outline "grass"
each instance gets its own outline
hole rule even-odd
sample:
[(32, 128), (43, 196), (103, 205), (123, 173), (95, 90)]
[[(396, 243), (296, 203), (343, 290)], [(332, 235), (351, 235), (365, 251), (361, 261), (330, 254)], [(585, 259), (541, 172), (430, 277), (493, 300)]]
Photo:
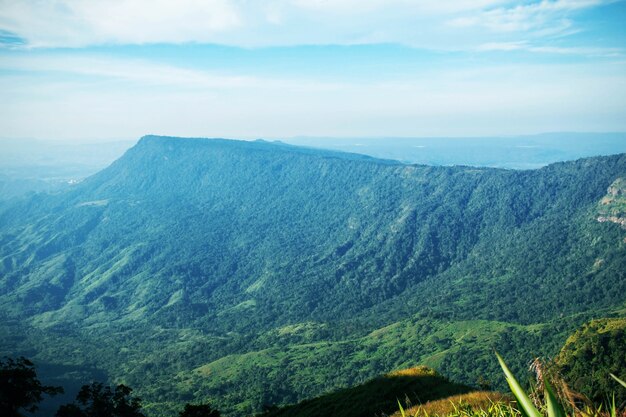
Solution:
[[(532, 395), (535, 399), (531, 400), (529, 395), (523, 390), (500, 356), (496, 353), (501, 366), (505, 374), (512, 392), (520, 405), (520, 409), (525, 416), (532, 417), (566, 417), (570, 416), (591, 417), (611, 417), (626, 416), (626, 408), (620, 410), (616, 405), (614, 398), (607, 408), (603, 409), (602, 405), (595, 405), (583, 396), (572, 392), (562, 379), (555, 375), (544, 374), (545, 368), (536, 360), (534, 364), (534, 369), (537, 375), (538, 385)], [(611, 373), (611, 377), (626, 388), (626, 383)], [(543, 398), (538, 394), (543, 388)], [(558, 384), (558, 389), (553, 388), (553, 384)], [(582, 399), (582, 406), (578, 403)]]
[(626, 388), (626, 382), (625, 382), (613, 374), (610, 374), (610, 376), (614, 379), (620, 384)]
[[(562, 380), (556, 376), (549, 377), (539, 361), (535, 361), (532, 367), (537, 375), (538, 384), (529, 395), (521, 386), (500, 355), (495, 353), (514, 397), (515, 401), (497, 392), (480, 391), (457, 395), (415, 406), (409, 406), (406, 411), (398, 399), (398, 406), (399, 410), (389, 417), (567, 417), (626, 417), (626, 408), (619, 409), (615, 402), (614, 396), (608, 407), (594, 405), (579, 394), (572, 393)], [(611, 373), (610, 377), (626, 388), (626, 382)], [(583, 400), (582, 406), (578, 401)]]
[(411, 406), (404, 410), (400, 403), (400, 410), (389, 417), (404, 417), (408, 416), (417, 417), (436, 417), (440, 416), (461, 417), (485, 416), (502, 417), (521, 417), (520, 412), (514, 408), (510, 398), (498, 392), (482, 391), (477, 391), (464, 394), (456, 395), (443, 399), (427, 402), (424, 404)]

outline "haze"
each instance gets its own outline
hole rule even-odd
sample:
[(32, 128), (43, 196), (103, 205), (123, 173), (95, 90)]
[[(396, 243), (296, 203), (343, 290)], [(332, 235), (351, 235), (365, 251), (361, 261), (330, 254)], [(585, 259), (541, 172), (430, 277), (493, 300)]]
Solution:
[(475, 136), (514, 135), (558, 131), (608, 132), (626, 130), (626, 84), (625, 33), (626, 5), (625, 1), (575, 0), (521, 2), (498, 0), (472, 1), (327, 1), (281, 0), (253, 3), (241, 0), (181, 1), (176, 2), (139, 0), (86, 2), (75, 0), (50, 2), (1, 0), (0, 5), (0, 130), (2, 137), (52, 139), (135, 139), (149, 133), (184, 136), (252, 138), (299, 136)]

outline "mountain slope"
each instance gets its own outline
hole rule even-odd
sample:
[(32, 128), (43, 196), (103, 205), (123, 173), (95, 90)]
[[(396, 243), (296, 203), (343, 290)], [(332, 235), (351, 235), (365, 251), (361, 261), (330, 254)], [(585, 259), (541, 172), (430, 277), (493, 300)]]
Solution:
[(378, 415), (388, 415), (398, 410), (398, 401), (426, 402), (472, 391), (469, 387), (453, 383), (440, 376), (433, 370), (426, 367), (417, 367), (388, 373), (358, 386), (335, 392), (291, 406), (265, 413), (262, 416), (273, 417), (285, 416), (294, 417), (312, 417), (324, 415), (331, 415), (337, 417), (366, 417)]
[(570, 336), (556, 358), (556, 362), (560, 372), (574, 390), (584, 394), (595, 402), (605, 401), (608, 393), (613, 395), (617, 404), (624, 404), (626, 400), (626, 394), (617, 382), (608, 376), (609, 374), (622, 375), (626, 374), (626, 356), (623, 349), (626, 345), (626, 318), (614, 318), (612, 319), (600, 319), (589, 322)]
[[(444, 415), (451, 414), (460, 407), (473, 407), (485, 410), (498, 401), (508, 402), (513, 399), (495, 391), (477, 391), (441, 378), (434, 370), (424, 365), (387, 374), (350, 388), (336, 391), (319, 397), (262, 413), (263, 417), (285, 416), (300, 417), (321, 415), (346, 416), (356, 416), (391, 415), (397, 417), (404, 415)], [(569, 337), (554, 362), (547, 364), (574, 392), (586, 394), (596, 405), (606, 401), (610, 392), (615, 398), (615, 404), (622, 404), (624, 396), (618, 383), (609, 377), (610, 372), (620, 374), (626, 371), (623, 350), (626, 326), (626, 318), (603, 318), (586, 323)], [(482, 323), (466, 323), (466, 328), (476, 327)], [(405, 413), (399, 410), (398, 402), (404, 402)], [(491, 350), (489, 361), (497, 362), (495, 355)], [(469, 365), (477, 366), (473, 360)], [(483, 385), (489, 383), (483, 379)], [(506, 378), (501, 374), (500, 379)]]
[[(168, 404), (177, 399), (204, 397), (197, 387), (206, 383), (189, 377), (192, 370), (234, 354), (242, 355), (274, 349), (281, 353), (294, 346), (311, 346), (300, 353), (314, 370), (313, 381), (303, 381), (304, 370), (296, 371), (294, 385), (274, 402), (295, 401), (354, 381), (328, 378), (332, 366), (312, 359), (329, 344), (336, 346), (354, 343), (356, 350), (372, 331), (405, 320), (422, 323), (482, 320), (506, 322), (513, 326), (546, 326), (545, 334), (511, 352), (559, 345), (566, 331), (597, 311), (610, 311), (623, 306), (626, 289), (626, 232), (617, 223), (597, 221), (608, 187), (626, 176), (626, 155), (620, 155), (556, 164), (534, 171), (510, 171), (484, 168), (411, 166), (352, 154), (304, 149), (275, 143), (171, 138), (147, 136), (111, 166), (59, 196), (38, 195), (5, 208), (0, 215), (0, 311), (5, 332), (14, 335), (1, 346), (3, 352), (29, 351), (49, 362), (62, 351), (72, 364), (94, 365), (94, 350), (98, 351), (97, 367), (106, 370), (113, 379), (128, 378), (154, 403)], [(419, 357), (441, 354), (435, 361), (449, 374), (457, 376), (462, 349), (489, 349), (487, 325), (474, 343), (459, 337), (420, 346)], [(411, 361), (402, 355), (408, 344), (401, 339), (383, 349), (398, 351), (385, 363), (362, 363), (350, 372), (362, 380)], [(223, 404), (228, 410), (240, 403), (240, 411), (258, 409), (258, 402), (245, 400), (263, 396), (263, 381), (257, 381)], [(229, 388), (228, 375), (209, 382), (223, 393)], [(188, 382), (170, 390), (172, 374)], [(145, 381), (145, 375), (154, 375), (154, 382)]]

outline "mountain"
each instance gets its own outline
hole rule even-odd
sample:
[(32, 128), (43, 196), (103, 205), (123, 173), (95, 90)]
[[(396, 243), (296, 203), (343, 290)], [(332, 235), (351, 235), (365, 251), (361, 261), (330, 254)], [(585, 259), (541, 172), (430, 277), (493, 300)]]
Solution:
[(152, 415), (169, 412), (183, 401), (210, 399), (227, 413), (253, 413), (266, 404), (287, 404), (359, 383), (387, 371), (424, 363), (459, 381), (472, 384), (484, 378), (497, 385), (499, 370), (490, 359), (493, 346), (507, 356), (514, 371), (521, 369), (531, 354), (554, 355), (572, 329), (594, 316), (609, 316), (624, 306), (626, 290), (626, 230), (621, 226), (620, 198), (626, 174), (626, 154), (553, 164), (539, 170), (517, 171), (488, 168), (408, 165), (354, 154), (308, 149), (278, 143), (146, 136), (110, 166), (64, 192), (15, 201), (0, 207), (0, 328), (0, 354), (24, 354), (43, 364), (50, 377), (74, 381), (74, 371), (105, 374), (112, 381), (128, 383), (144, 398)]
[[(551, 163), (601, 155), (608, 155), (626, 152), (626, 132), (617, 133), (549, 133), (526, 136), (496, 137), (465, 137), (444, 138), (440, 137), (394, 138), (324, 138), (308, 137), (280, 138), (284, 142), (295, 145), (360, 153), (378, 158), (391, 159), (414, 164), (443, 165), (463, 165), (523, 169), (539, 168)], [(18, 139), (0, 138), (0, 204), (10, 198), (19, 198), (34, 192), (55, 192), (71, 186), (106, 167), (133, 145), (133, 141), (124, 140), (63, 142), (58, 140), (46, 141), (31, 139)]]
[[(460, 408), (488, 409), (496, 402), (508, 403), (514, 397), (494, 391), (478, 391), (443, 378), (433, 369), (423, 366), (392, 372), (353, 387), (340, 390), (295, 404), (266, 411), (259, 417), (303, 417), (325, 415), (337, 417), (348, 417), (388, 415), (395, 417), (424, 415), (450, 415)], [(618, 407), (624, 404), (625, 395), (619, 383), (610, 377), (610, 373), (619, 374), (626, 372), (626, 365), (623, 348), (626, 344), (626, 318), (604, 318), (593, 320), (584, 324), (569, 337), (554, 360), (546, 362), (544, 358), (542, 369), (548, 373), (555, 384), (568, 386), (572, 397), (580, 399), (580, 393), (597, 405), (612, 399)], [(399, 409), (398, 402), (403, 405), (404, 410)]]
[(0, 138), (0, 205), (5, 200), (22, 197), (35, 192), (55, 192), (69, 187), (87, 177), (101, 170), (123, 154), (134, 143), (127, 141), (84, 142), (43, 141), (32, 139), (16, 139)]
[(532, 135), (499, 137), (453, 137), (447, 138), (437, 137), (343, 138), (321, 137), (300, 137), (280, 139), (288, 143), (296, 145), (339, 150), (347, 152), (355, 152), (381, 158), (398, 160), (406, 163), (436, 165), (465, 165), (521, 169), (533, 169), (542, 167), (551, 163), (601, 155), (608, 155), (626, 152), (626, 132), (606, 133), (587, 133), (555, 132)]

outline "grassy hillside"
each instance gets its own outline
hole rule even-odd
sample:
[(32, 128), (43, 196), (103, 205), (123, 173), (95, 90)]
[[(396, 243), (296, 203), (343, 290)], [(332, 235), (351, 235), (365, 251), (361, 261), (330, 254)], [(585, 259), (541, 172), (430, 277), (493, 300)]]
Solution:
[[(336, 417), (386, 415), (394, 417), (413, 416), (455, 416), (480, 415), (485, 416), (522, 415), (520, 404), (515, 403), (513, 393), (507, 395), (494, 391), (480, 391), (452, 383), (438, 375), (433, 369), (423, 366), (419, 366), (384, 375), (351, 388), (340, 390), (292, 405), (264, 412), (261, 417), (285, 416), (298, 417), (321, 415), (332, 415)], [(623, 387), (610, 374), (623, 374), (626, 370), (624, 355), (626, 320), (622, 318), (602, 318), (586, 323), (568, 338), (555, 360), (538, 359), (539, 365), (534, 365), (536, 375), (532, 375), (532, 386), (530, 390), (536, 398), (537, 404), (541, 403), (537, 379), (548, 380), (558, 394), (558, 399), (569, 411), (579, 415), (609, 416), (609, 408), (618, 415), (622, 413), (625, 405)], [(466, 356), (467, 361), (472, 367), (478, 364)], [(496, 356), (492, 350), (490, 357), (491, 362), (496, 362)], [(406, 385), (397, 381), (398, 377), (404, 378)], [(577, 402), (575, 409), (568, 409), (574, 405), (572, 401)]]
[(179, 407), (181, 401), (211, 400), (228, 413), (260, 411), (262, 405), (291, 403), (369, 379), (385, 371), (426, 363), (469, 385), (481, 380), (495, 381), (496, 366), (485, 359), (495, 345), (518, 371), (532, 355), (553, 355), (573, 328), (594, 316), (605, 316), (624, 307), (626, 288), (626, 230), (614, 221), (601, 221), (603, 203), (626, 175), (626, 155), (620, 155), (556, 164), (534, 171), (511, 171), (485, 168), (412, 166), (360, 156), (259, 142), (146, 137), (111, 166), (64, 193), (5, 204), (0, 215), (0, 330), (7, 336), (0, 343), (0, 353), (23, 354), (50, 365), (92, 369), (135, 387), (154, 415)]
[(398, 409), (398, 401), (409, 402), (426, 402), (449, 397), (453, 395), (472, 391), (469, 387), (453, 383), (440, 376), (433, 370), (426, 367), (416, 367), (389, 373), (360, 385), (335, 392), (288, 407), (264, 413), (263, 417), (278, 417), (282, 416), (297, 417), (313, 417), (323, 415), (331, 415), (337, 417), (369, 417), (377, 415), (390, 414)]
[[(511, 396), (492, 391), (474, 391), (469, 393), (450, 396), (445, 398), (411, 406), (403, 407), (406, 416), (417, 417), (442, 416), (465, 416), (474, 415), (499, 417), (511, 415), (512, 416), (522, 415), (514, 409), (507, 408), (514, 405)], [(403, 417), (400, 409), (389, 416), (392, 417)], [(500, 410), (506, 410), (503, 414)], [(506, 411), (510, 411), (507, 415)]]

